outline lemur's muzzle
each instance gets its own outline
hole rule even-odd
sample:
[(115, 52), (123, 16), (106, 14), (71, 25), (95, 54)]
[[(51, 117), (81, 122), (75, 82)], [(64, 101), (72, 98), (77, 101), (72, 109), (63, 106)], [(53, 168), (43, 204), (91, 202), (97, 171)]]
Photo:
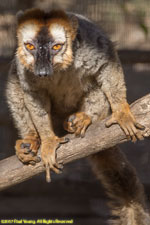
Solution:
[(44, 46), (44, 47), (42, 46), (41, 48), (40, 46), (35, 57), (35, 66), (34, 71), (35, 75), (42, 77), (44, 77), (49, 76), (53, 74), (53, 69), (50, 57), (49, 49)]

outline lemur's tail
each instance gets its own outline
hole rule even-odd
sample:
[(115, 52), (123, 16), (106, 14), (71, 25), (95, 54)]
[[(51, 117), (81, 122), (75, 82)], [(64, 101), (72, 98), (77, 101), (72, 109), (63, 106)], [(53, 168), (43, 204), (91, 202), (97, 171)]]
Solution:
[(93, 168), (98, 177), (105, 188), (110, 200), (108, 204), (111, 209), (112, 215), (112, 220), (110, 220), (110, 225), (150, 225), (150, 217), (146, 209), (145, 204), (145, 199), (143, 187), (138, 178), (137, 177), (135, 170), (130, 164), (127, 160), (123, 153), (116, 147), (103, 151), (91, 157)]

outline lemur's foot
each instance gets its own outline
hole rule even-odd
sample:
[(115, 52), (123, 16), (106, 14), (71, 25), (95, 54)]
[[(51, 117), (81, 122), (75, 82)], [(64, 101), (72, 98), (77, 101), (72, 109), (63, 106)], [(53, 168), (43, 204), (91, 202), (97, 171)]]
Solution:
[(16, 154), (20, 161), (23, 161), (21, 162), (29, 164), (34, 165), (39, 162), (40, 162), (40, 157), (37, 156), (37, 153), (40, 146), (40, 140), (37, 136), (33, 135), (28, 135), (30, 136), (26, 136), (25, 139), (21, 139), (16, 141), (15, 150), (16, 148)]
[(83, 112), (79, 112), (74, 114), (72, 114), (66, 121), (65, 119), (64, 125), (64, 129), (71, 133), (75, 133), (76, 136), (84, 137), (86, 130), (91, 123), (92, 122), (90, 117)]
[(53, 137), (46, 138), (42, 141), (41, 146), (41, 156), (44, 166), (45, 164), (46, 172), (46, 181), (49, 182), (51, 181), (50, 174), (50, 170), (52, 170), (56, 173), (58, 174), (61, 173), (61, 169), (63, 168), (62, 164), (57, 163), (56, 158), (56, 151), (60, 146), (60, 144), (68, 142), (68, 139), (66, 138), (58, 138), (57, 136), (53, 136)]
[(130, 110), (129, 106), (126, 102), (125, 104), (121, 104), (123, 105), (119, 107), (119, 109), (112, 113), (112, 115), (110, 119), (106, 122), (106, 126), (108, 127), (112, 125), (113, 124), (118, 123), (126, 135), (128, 139), (134, 142), (136, 142), (137, 139), (142, 140), (144, 139), (141, 130), (144, 130), (145, 128), (145, 127), (137, 122), (134, 116)]

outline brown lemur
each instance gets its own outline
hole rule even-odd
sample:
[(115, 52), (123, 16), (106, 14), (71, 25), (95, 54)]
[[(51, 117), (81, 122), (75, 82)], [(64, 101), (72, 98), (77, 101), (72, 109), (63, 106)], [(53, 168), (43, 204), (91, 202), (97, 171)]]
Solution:
[[(67, 141), (61, 133), (62, 127), (69, 132), (73, 133), (77, 136), (83, 137), (88, 126), (93, 122), (97, 120), (101, 120), (112, 114), (111, 119), (107, 121), (106, 126), (118, 123), (130, 140), (142, 139), (141, 131), (144, 127), (138, 123), (131, 112), (126, 99), (126, 87), (122, 68), (115, 49), (112, 43), (100, 28), (83, 16), (71, 13), (66, 13), (62, 11), (51, 11), (48, 13), (38, 9), (33, 9), (19, 14), (18, 19), (17, 33), (18, 47), (11, 68), (8, 79), (7, 88), (7, 99), (9, 107), (21, 137), (16, 143), (15, 147), (18, 158), (24, 163), (29, 163), (33, 164), (40, 161), (37, 153), (40, 146), (41, 152), (41, 157), (46, 169), (46, 179), (50, 182), (50, 169), (58, 173), (60, 166), (56, 159), (56, 150), (61, 144)], [(148, 225), (150, 220), (145, 204), (143, 188), (138, 179), (136, 173), (123, 154), (117, 147), (115, 147), (99, 153), (91, 157), (94, 167), (95, 172), (105, 188), (110, 200), (109, 204), (112, 210), (112, 215), (116, 217), (109, 223), (117, 225)]]

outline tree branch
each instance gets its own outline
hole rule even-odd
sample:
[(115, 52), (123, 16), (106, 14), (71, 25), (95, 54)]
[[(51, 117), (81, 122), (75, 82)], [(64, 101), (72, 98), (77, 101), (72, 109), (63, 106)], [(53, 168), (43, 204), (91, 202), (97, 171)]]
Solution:
[[(105, 128), (105, 123), (108, 118), (102, 121), (99, 121), (89, 127), (84, 138), (76, 138), (72, 135), (67, 135), (70, 139), (70, 141), (62, 146), (58, 149), (57, 154), (58, 162), (62, 161), (64, 164), (80, 158), (82, 158), (114, 146), (121, 143), (127, 141), (126, 137), (123, 132), (118, 125), (114, 125), (109, 128)], [(0, 161), (0, 190), (3, 190), (9, 187), (22, 182), (44, 171), (44, 166), (43, 168), (42, 161), (34, 166), (28, 165), (24, 165), (18, 160), (16, 156), (13, 156)], [(131, 105), (131, 109), (135, 116), (138, 122), (142, 124), (147, 128), (147, 132), (143, 131), (147, 136), (149, 135), (150, 125), (150, 93), (144, 97), (138, 100)]]

